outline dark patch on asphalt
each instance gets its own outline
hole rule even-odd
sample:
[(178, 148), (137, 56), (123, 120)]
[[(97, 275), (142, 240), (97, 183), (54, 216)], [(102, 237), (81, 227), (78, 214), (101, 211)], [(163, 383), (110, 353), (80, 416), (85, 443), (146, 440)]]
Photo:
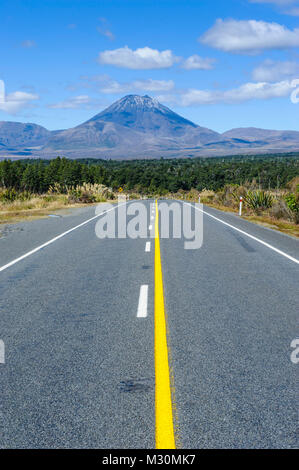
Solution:
[(151, 268), (152, 267), (148, 265), (144, 265), (143, 264), (142, 269), (146, 270)]
[(125, 380), (120, 382), (119, 387), (120, 392), (125, 393), (137, 393), (146, 392), (150, 391), (153, 387), (153, 379), (149, 378), (142, 378), (140, 379), (131, 379)]
[(0, 239), (4, 239), (11, 233), (16, 232), (20, 232), (24, 231), (24, 228), (21, 228), (16, 226), (8, 225), (9, 226), (4, 226), (0, 231)]
[(256, 252), (256, 250), (249, 244), (247, 242), (244, 238), (234, 231), (235, 230), (228, 229), (228, 230), (230, 233), (240, 244), (247, 252)]
[(29, 276), (31, 274), (37, 269), (40, 267), (36, 264), (30, 264), (30, 265), (11, 275), (7, 278), (6, 282), (8, 283), (13, 282), (24, 279), (24, 278)]

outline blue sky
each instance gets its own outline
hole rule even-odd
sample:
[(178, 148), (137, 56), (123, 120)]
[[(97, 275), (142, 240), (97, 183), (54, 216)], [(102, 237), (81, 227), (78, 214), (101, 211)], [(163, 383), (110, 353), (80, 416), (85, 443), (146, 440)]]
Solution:
[(1, 44), (0, 78), (5, 84), (5, 98), (0, 100), (0, 120), (38, 123), (52, 130), (72, 127), (88, 119), (122, 96), (133, 93), (152, 96), (175, 111), (201, 125), (221, 132), (236, 127), (256, 127), (299, 130), (298, 114), (299, 104), (292, 103), (290, 96), (294, 88), (294, 80), (299, 78), (299, 0), (57, 0), (1, 0), (0, 8), (1, 26), (0, 34)]

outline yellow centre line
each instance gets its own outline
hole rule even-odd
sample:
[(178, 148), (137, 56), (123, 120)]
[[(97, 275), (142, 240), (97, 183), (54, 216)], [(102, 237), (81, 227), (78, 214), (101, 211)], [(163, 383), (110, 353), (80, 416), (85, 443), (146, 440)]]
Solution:
[(156, 199), (155, 239), (155, 402), (156, 424), (156, 449), (175, 449), (175, 443), (173, 421), (173, 416), (171, 392), (170, 381), (168, 353), (167, 342), (167, 334), (164, 302), (163, 281), (160, 248), (159, 229), (158, 204)]

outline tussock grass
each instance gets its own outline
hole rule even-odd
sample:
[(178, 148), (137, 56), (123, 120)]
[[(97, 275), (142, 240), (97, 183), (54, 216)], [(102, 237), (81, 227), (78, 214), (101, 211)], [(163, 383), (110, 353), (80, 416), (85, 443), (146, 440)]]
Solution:
[[(0, 223), (12, 223), (39, 218), (46, 217), (52, 212), (66, 208), (82, 207), (88, 204), (97, 204), (103, 202), (116, 202), (119, 194), (102, 184), (87, 184), (72, 186), (66, 189), (57, 184), (50, 187), (48, 192), (44, 194), (33, 194), (27, 191), (19, 192), (19, 193), (14, 190), (0, 188)], [(126, 193), (129, 199), (138, 199), (142, 196), (134, 192)]]
[(278, 220), (270, 216), (262, 215), (263, 216), (247, 215), (243, 217), (250, 221), (264, 226), (270, 228), (275, 229), (281, 232), (297, 237), (299, 237), (299, 225), (286, 221), (282, 220)]
[(114, 199), (115, 195), (102, 185), (86, 185), (78, 187), (71, 188), (64, 194), (59, 193), (57, 188), (52, 187), (48, 193), (44, 194), (26, 194), (26, 198), (23, 193), (8, 194), (6, 190), (0, 190), (0, 223), (11, 223), (38, 218), (45, 217), (50, 213), (60, 209), (77, 207), (81, 207), (87, 204), (93, 204), (101, 202), (105, 202), (109, 199)]
[[(220, 191), (214, 191), (207, 189), (200, 191), (193, 189), (189, 191), (180, 190), (175, 193), (153, 194), (147, 194), (146, 198), (178, 199), (197, 202), (200, 195), (202, 204), (227, 212), (238, 214), (240, 195), (244, 198), (242, 217), (255, 223), (275, 229), (294, 236), (299, 237), (299, 177), (295, 177), (284, 189), (273, 191), (265, 191), (261, 192), (255, 182), (247, 183), (240, 185), (225, 185)], [(18, 193), (0, 189), (0, 223), (10, 223), (44, 217), (55, 211), (66, 208), (81, 207), (87, 204), (95, 204), (108, 201), (112, 202), (117, 200), (118, 194), (105, 186), (100, 184), (85, 184), (81, 186), (70, 187), (62, 193), (58, 185), (51, 187), (47, 194), (31, 194), (27, 192)], [(144, 197), (136, 191), (127, 191), (126, 196), (130, 199), (139, 199)], [(254, 197), (254, 203), (251, 202)]]
[[(242, 218), (246, 219), (250, 221), (294, 236), (299, 238), (299, 212), (298, 205), (299, 191), (298, 186), (299, 182), (299, 178), (295, 177), (289, 184), (289, 188), (272, 191), (260, 191), (255, 182), (247, 183), (241, 186), (235, 185), (225, 185), (222, 189), (217, 192), (205, 189), (200, 192), (196, 190), (188, 191), (180, 191), (175, 194), (169, 194), (165, 197), (179, 199), (197, 202), (200, 195), (201, 203), (222, 211), (238, 214), (239, 208), (239, 197), (243, 196)], [(292, 189), (295, 193), (290, 193), (288, 189)]]
[(16, 201), (6, 203), (0, 202), (0, 223), (9, 223), (18, 222), (24, 220), (29, 220), (46, 216), (50, 213), (56, 210), (71, 206), (68, 201), (67, 197), (64, 195), (54, 195), (56, 196), (42, 195), (37, 196), (35, 195), (29, 199), (24, 201), (20, 200), (14, 200)]

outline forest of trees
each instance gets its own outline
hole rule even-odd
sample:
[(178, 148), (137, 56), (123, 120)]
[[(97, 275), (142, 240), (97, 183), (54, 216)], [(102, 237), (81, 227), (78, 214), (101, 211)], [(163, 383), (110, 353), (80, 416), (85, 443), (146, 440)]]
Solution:
[(200, 191), (204, 189), (218, 190), (228, 183), (240, 184), (255, 179), (261, 188), (266, 189), (280, 188), (293, 178), (299, 175), (299, 153), (285, 155), (255, 156), (244, 156), (209, 158), (170, 159), (150, 160), (119, 161), (87, 159), (73, 160), (58, 157), (52, 160), (6, 160), (0, 161), (0, 187), (20, 191), (28, 191), (34, 193), (46, 193), (52, 185), (58, 184), (62, 192), (72, 187), (86, 183), (100, 183), (115, 190), (121, 186), (127, 191), (133, 190), (143, 194), (156, 192), (160, 194), (194, 188)]

